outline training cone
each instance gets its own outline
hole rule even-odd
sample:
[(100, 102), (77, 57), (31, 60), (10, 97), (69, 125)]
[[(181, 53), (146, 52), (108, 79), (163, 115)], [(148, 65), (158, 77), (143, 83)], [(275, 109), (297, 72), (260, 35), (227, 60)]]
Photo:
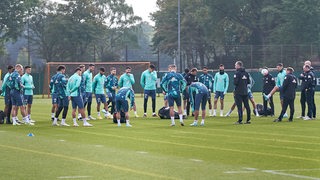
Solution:
[(33, 137), (35, 135), (32, 133), (30, 133), (26, 136)]

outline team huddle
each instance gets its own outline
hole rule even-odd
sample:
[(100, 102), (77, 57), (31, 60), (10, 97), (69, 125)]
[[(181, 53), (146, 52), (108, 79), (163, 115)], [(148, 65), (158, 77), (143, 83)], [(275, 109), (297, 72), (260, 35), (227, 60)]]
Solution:
[[(219, 71), (213, 76), (208, 73), (208, 68), (203, 66), (203, 73), (197, 78), (197, 68), (187, 69), (181, 74), (176, 72), (177, 68), (174, 64), (168, 66), (168, 72), (162, 78), (160, 85), (164, 95), (164, 105), (169, 109), (170, 113), (171, 122), (170, 126), (175, 126), (175, 115), (174, 104), (177, 105), (180, 124), (184, 126), (184, 118), (190, 115), (190, 108), (195, 121), (189, 126), (198, 126), (199, 111), (201, 105), (201, 126), (205, 126), (206, 110), (206, 104), (209, 103), (209, 116), (217, 116), (217, 103), (220, 98), (220, 116), (229, 116), (236, 106), (238, 110), (238, 120), (234, 124), (243, 124), (243, 104), (246, 111), (247, 116), (245, 124), (251, 124), (251, 115), (249, 101), (253, 104), (254, 112), (255, 116), (265, 116), (269, 115), (274, 116), (274, 110), (273, 95), (276, 91), (280, 91), (280, 97), (282, 110), (279, 116), (274, 122), (281, 122), (284, 117), (289, 117), (286, 113), (287, 107), (290, 107), (289, 123), (293, 120), (294, 110), (294, 105), (297, 83), (297, 79), (293, 74), (293, 68), (289, 67), (285, 70), (280, 62), (277, 66), (278, 74), (276, 79), (269, 73), (268, 68), (262, 69), (263, 81), (263, 111), (259, 113), (251, 89), (254, 84), (254, 80), (245, 69), (241, 61), (237, 61), (235, 64), (234, 84), (235, 88), (233, 92), (234, 99), (234, 103), (226, 115), (223, 114), (224, 106), (224, 98), (227, 92), (229, 85), (229, 76), (224, 70), (224, 64), (219, 65)], [(95, 69), (95, 64), (89, 64), (87, 71), (85, 65), (81, 65), (74, 70), (74, 74), (68, 79), (65, 74), (67, 68), (63, 65), (57, 66), (57, 72), (51, 78), (49, 85), (52, 99), (51, 117), (53, 126), (70, 126), (66, 121), (69, 108), (69, 101), (71, 101), (73, 126), (78, 127), (78, 120), (82, 120), (83, 126), (88, 127), (93, 126), (87, 120), (95, 120), (91, 112), (91, 108), (94, 94), (97, 106), (97, 119), (108, 118), (115, 118), (118, 126), (121, 126), (122, 113), (124, 115), (126, 127), (131, 127), (129, 113), (129, 109), (133, 109), (135, 117), (138, 117), (135, 101), (135, 94), (133, 88), (135, 79), (130, 67), (126, 67), (125, 73), (120, 76), (119, 81), (116, 75), (117, 71), (114, 67), (110, 68), (110, 74), (106, 76), (104, 67), (99, 68), (99, 73), (93, 77), (93, 73)], [(34, 85), (30, 66), (24, 67), (18, 63), (15, 67), (8, 65), (8, 73), (5, 75), (2, 86), (2, 96), (4, 96), (5, 104), (4, 112), (6, 117), (6, 123), (16, 125), (25, 124), (34, 125), (35, 121), (31, 119), (31, 110), (33, 99), (33, 93)], [(305, 120), (315, 119), (316, 115), (316, 109), (314, 100), (315, 86), (315, 78), (310, 61), (306, 61), (303, 67), (303, 72), (298, 79), (302, 79), (301, 101), (302, 112), (301, 117)], [(143, 72), (140, 79), (140, 84), (144, 90), (144, 103), (143, 108), (144, 112), (143, 117), (147, 117), (147, 108), (148, 98), (151, 97), (152, 101), (152, 117), (157, 117), (156, 110), (156, 91), (157, 73), (155, 70), (155, 66), (151, 64), (148, 69)], [(17, 117), (19, 108), (23, 118), (21, 122)], [(214, 93), (214, 103), (212, 107), (211, 93)], [(308, 106), (307, 116), (305, 116), (306, 102)], [(60, 124), (58, 123), (61, 112), (62, 116)], [(104, 105), (101, 111), (101, 104)]]

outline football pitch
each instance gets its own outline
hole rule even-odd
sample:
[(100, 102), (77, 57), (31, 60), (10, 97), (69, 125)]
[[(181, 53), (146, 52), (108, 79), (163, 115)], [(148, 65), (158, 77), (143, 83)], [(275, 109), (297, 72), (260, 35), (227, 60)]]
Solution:
[[(207, 117), (205, 126), (192, 127), (188, 125), (194, 121), (190, 116), (185, 122), (186, 126), (182, 127), (178, 124), (174, 127), (169, 127), (170, 121), (151, 117), (151, 102), (149, 98), (148, 113), (149, 117), (143, 119), (143, 100), (139, 93), (136, 97), (139, 118), (134, 118), (130, 111), (132, 128), (118, 127), (109, 119), (90, 121), (93, 127), (82, 127), (82, 123), (79, 123), (80, 127), (51, 127), (51, 99), (43, 99), (38, 95), (34, 100), (32, 119), (36, 120), (36, 126), (15, 126), (4, 124), (0, 126), (1, 173), (0, 179), (138, 179), (267, 179), (320, 179), (320, 114), (319, 93), (316, 93), (316, 102), (318, 109), (318, 120), (305, 121), (295, 118), (291, 124), (285, 119), (280, 123), (271, 122), (280, 114), (279, 94), (274, 94), (276, 117), (258, 117), (252, 116), (252, 125), (232, 125), (237, 119), (237, 111), (232, 112), (231, 117)], [(226, 94), (224, 114), (228, 111), (233, 102), (232, 94)], [(297, 93), (295, 104), (295, 117), (299, 116), (301, 111), (299, 100), (301, 93)], [(157, 110), (163, 105), (163, 97), (157, 97)], [(257, 103), (261, 103), (262, 98), (260, 93), (253, 93)], [(69, 110), (67, 123), (72, 124), (71, 110)], [(0, 98), (0, 109), (4, 108), (3, 98)], [(95, 102), (92, 107), (93, 116), (96, 116)], [(33, 136), (28, 136), (31, 132)]]

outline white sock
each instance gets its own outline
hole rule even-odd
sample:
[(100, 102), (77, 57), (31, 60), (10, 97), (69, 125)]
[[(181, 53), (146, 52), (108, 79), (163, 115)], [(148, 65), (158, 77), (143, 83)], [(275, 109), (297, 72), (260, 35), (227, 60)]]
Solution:
[(258, 111), (259, 110), (255, 109), (256, 115), (259, 115)]
[(134, 114), (137, 115), (137, 111), (134, 111)]
[(201, 124), (204, 124), (205, 120), (203, 118), (201, 121)]
[(15, 122), (16, 122), (16, 117), (12, 117), (12, 121)]
[(148, 113), (144, 113), (145, 117), (147, 114)]
[(198, 120), (194, 120), (194, 123), (198, 123)]
[(214, 109), (213, 113), (216, 114), (216, 109)]
[(30, 122), (28, 118), (28, 116), (24, 116), (26, 117), (23, 117), (23, 120), (28, 123)]
[(232, 112), (231, 108), (228, 113), (230, 115)]
[(77, 124), (77, 122), (76, 118), (73, 118), (73, 123), (76, 124)]
[(186, 116), (187, 112), (185, 108), (184, 111), (183, 115), (184, 113)]
[(65, 124), (65, 119), (62, 119), (61, 122), (61, 124)]
[(83, 118), (83, 123), (86, 124), (87, 124), (87, 118)]
[(179, 114), (180, 122), (183, 122), (183, 115), (181, 114)]
[(51, 116), (53, 119), (55, 117), (55, 113), (52, 113)]
[(223, 115), (223, 109), (220, 110), (220, 115)]
[(97, 112), (98, 116), (101, 116), (100, 112)]
[(57, 124), (57, 119), (59, 118), (54, 118), (53, 124)]
[(156, 115), (155, 111), (154, 113), (153, 111), (153, 115)]
[(82, 117), (80, 113), (78, 113), (78, 117)]
[(126, 124), (129, 125), (130, 125), (130, 120), (126, 120)]
[(31, 115), (29, 113), (27, 117), (30, 119), (31, 119)]
[(118, 126), (119, 125), (121, 124), (120, 119), (117, 119)]
[(212, 115), (212, 109), (209, 109), (209, 115)]
[(175, 124), (175, 121), (174, 117), (171, 117), (171, 120), (172, 124)]

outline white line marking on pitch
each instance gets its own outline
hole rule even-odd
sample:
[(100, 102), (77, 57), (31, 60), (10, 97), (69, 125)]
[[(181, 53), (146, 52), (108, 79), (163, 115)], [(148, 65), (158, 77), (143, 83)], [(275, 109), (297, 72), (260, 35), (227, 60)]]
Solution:
[(61, 142), (65, 142), (65, 140), (61, 139), (62, 140), (58, 140)]
[(73, 179), (86, 178), (90, 178), (93, 176), (59, 176), (61, 177), (57, 177), (57, 179)]
[(252, 173), (255, 171), (226, 171), (223, 173), (228, 174), (237, 174), (248, 173)]
[(259, 170), (255, 168), (242, 168), (249, 171), (254, 171)]
[(320, 180), (320, 178), (307, 176), (294, 174), (287, 173), (281, 172), (274, 170), (262, 170), (262, 172), (268, 173), (276, 175), (280, 175), (292, 177), (304, 179), (319, 180)]
[(148, 154), (148, 152), (142, 151), (137, 151), (137, 153), (142, 154)]
[(191, 161), (198, 162), (203, 162), (203, 160), (197, 159), (190, 159)]

